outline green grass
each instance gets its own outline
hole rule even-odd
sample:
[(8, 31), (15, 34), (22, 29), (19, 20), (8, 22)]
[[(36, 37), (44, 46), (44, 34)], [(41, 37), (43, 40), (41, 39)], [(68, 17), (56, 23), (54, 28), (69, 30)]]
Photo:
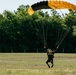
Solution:
[(0, 75), (76, 75), (76, 54), (55, 54), (54, 63), (54, 67), (49, 69), (45, 63), (47, 59), (47, 57), (46, 53), (0, 53)]

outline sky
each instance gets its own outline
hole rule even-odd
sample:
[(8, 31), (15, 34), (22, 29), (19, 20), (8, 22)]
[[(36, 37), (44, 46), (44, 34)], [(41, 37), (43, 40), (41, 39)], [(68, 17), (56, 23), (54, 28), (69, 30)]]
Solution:
[[(21, 5), (28, 5), (26, 4), (31, 5), (38, 2), (43, 1), (47, 1), (45, 0), (0, 0), (0, 13), (3, 13), (4, 10), (8, 10), (14, 12), (12, 11), (17, 10), (17, 8)], [(64, 0), (69, 2), (76, 5), (76, 0)], [(65, 12), (67, 11), (65, 10), (64, 10)]]

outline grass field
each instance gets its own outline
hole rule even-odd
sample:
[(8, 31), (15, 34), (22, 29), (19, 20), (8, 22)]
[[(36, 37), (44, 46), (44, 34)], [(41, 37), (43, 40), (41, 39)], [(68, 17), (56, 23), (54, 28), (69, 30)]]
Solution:
[(47, 59), (46, 53), (0, 53), (0, 75), (76, 75), (76, 54), (55, 54), (54, 63), (54, 67), (49, 69), (45, 63)]

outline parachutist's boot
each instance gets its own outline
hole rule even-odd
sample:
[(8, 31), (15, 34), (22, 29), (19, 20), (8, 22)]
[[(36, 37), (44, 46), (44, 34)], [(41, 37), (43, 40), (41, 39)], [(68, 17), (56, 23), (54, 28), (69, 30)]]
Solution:
[(49, 68), (51, 67), (49, 66), (51, 65), (47, 64)]
[(50, 68), (50, 64), (49, 66), (48, 62), (45, 63), (48, 65), (49, 69)]
[(54, 65), (52, 64), (51, 68), (53, 68)]

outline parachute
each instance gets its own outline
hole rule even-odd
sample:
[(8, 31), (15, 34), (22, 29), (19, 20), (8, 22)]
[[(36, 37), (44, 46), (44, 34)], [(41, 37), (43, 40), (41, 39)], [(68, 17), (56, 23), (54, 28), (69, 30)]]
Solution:
[[(73, 4), (65, 1), (63, 0), (50, 0), (46, 1), (41, 1), (34, 4), (28, 9), (28, 13), (29, 15), (33, 15), (36, 10), (43, 9), (55, 9), (53, 10), (60, 9), (65, 9), (76, 10), (76, 5)], [(63, 37), (59, 38), (61, 39), (57, 41), (59, 42), (56, 43), (56, 52), (57, 50), (64, 39), (67, 35), (71, 29), (73, 27), (69, 27), (67, 31), (63, 34)], [(44, 48), (46, 48), (45, 33), (44, 36), (43, 40), (44, 38)], [(44, 30), (43, 28), (43, 32), (44, 34)]]
[(62, 0), (47, 0), (49, 1), (44, 1), (38, 2), (32, 5), (28, 10), (29, 15), (31, 15), (35, 12), (34, 11), (41, 9), (67, 9), (76, 10), (76, 5), (73, 4)]

